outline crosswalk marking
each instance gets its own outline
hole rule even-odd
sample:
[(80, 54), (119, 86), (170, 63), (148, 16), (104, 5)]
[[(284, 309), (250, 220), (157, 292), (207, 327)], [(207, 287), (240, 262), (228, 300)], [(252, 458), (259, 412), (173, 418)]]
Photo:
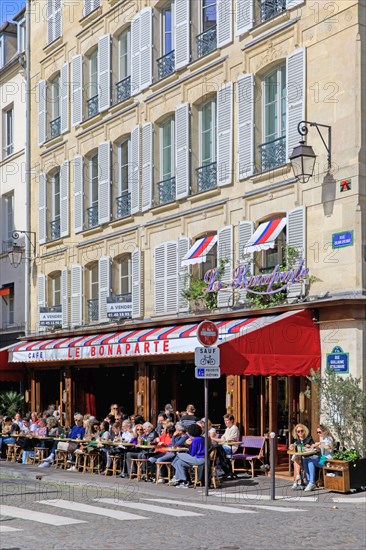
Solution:
[[(102, 503), (132, 508), (138, 511), (142, 510), (143, 511), (159, 513), (159, 514), (172, 516), (175, 517), (181, 517), (202, 516), (202, 514), (185, 510), (175, 510), (169, 509), (165, 507), (146, 504), (139, 502), (134, 503), (122, 501), (117, 501), (111, 498), (103, 498), (99, 499), (95, 499)], [(168, 502), (162, 499), (162, 502)]]
[(56, 501), (38, 501), (42, 504), (64, 509), (71, 511), (88, 513), (107, 517), (123, 521), (124, 520), (139, 520), (148, 519), (148, 518), (122, 511), (104, 508), (92, 505), (84, 504), (77, 502), (73, 502), (60, 499)]
[(305, 512), (308, 510), (304, 510), (299, 508), (281, 507), (279, 506), (261, 505), (250, 504), (246, 505), (242, 505), (244, 506), (248, 506), (264, 510), (267, 510), (281, 512)]
[[(212, 493), (212, 496), (218, 497), (224, 500), (227, 498), (237, 499), (236, 503), (243, 502), (248, 500), (267, 501), (271, 500), (269, 495), (260, 495), (248, 493), (227, 493), (224, 492), (220, 493)], [(313, 496), (307, 495), (303, 495), (301, 492), (301, 495), (292, 497), (284, 496), (276, 496), (275, 501), (296, 502), (301, 502), (302, 505), (314, 502), (319, 502), (319, 498), (317, 495)]]
[(22, 529), (20, 529), (5, 525), (0, 525), (0, 534), (8, 532), (15, 532), (22, 531)]
[[(69, 517), (57, 516), (50, 514), (27, 509), (20, 508), (13, 506), (1, 505), (1, 511), (2, 515), (7, 516), (24, 520), (28, 520), (36, 522), (43, 523), (50, 525), (61, 526), (82, 523), (86, 523), (85, 521), (79, 520), (74, 519)], [(43, 501), (48, 503), (48, 501)]]
[(222, 512), (232, 514), (254, 513), (258, 512), (248, 510), (230, 507), (209, 504), (203, 503), (195, 503), (170, 499), (160, 499), (156, 498), (150, 499), (143, 499), (148, 501), (159, 502), (169, 504), (176, 504), (180, 506), (185, 506), (207, 510)]
[(353, 497), (349, 496), (351, 497), (346, 497), (332, 498), (333, 502), (338, 503), (353, 503), (351, 504), (358, 503), (366, 503), (366, 497)]

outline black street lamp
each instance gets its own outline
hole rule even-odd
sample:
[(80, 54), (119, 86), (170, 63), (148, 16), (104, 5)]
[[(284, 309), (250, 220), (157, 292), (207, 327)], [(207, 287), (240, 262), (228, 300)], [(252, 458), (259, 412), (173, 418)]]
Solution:
[[(18, 244), (14, 242), (11, 249), (8, 253), (9, 260), (12, 267), (16, 268), (22, 263), (23, 257), (24, 245)], [(33, 251), (34, 257), (36, 256), (36, 233), (34, 232), (18, 230), (12, 231), (12, 239), (16, 241), (20, 239), (20, 234), (24, 234), (28, 241), (30, 246)], [(29, 260), (33, 259), (30, 256)]]
[[(316, 156), (311, 145), (306, 145), (304, 140), (300, 140), (299, 145), (295, 146), (291, 155), (290, 159), (295, 178), (301, 183), (307, 183), (312, 176), (313, 176)], [(309, 129), (308, 126), (316, 128), (327, 151), (328, 173), (330, 172), (331, 166), (331, 127), (326, 125), (315, 123), (317, 122), (301, 121), (298, 125), (298, 133), (304, 137), (308, 134)], [(320, 128), (327, 128), (328, 132), (328, 142), (327, 144), (320, 130)]]

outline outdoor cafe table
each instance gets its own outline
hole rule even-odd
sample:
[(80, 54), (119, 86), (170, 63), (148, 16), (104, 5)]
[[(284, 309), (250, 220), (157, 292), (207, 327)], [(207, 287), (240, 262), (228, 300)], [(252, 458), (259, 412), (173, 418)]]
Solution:
[(303, 458), (305, 457), (309, 457), (317, 454), (317, 450), (315, 449), (310, 449), (306, 451), (300, 451), (290, 450), (290, 448), (287, 452), (288, 455), (292, 456), (296, 456), (300, 457), (300, 467), (302, 471), (304, 471), (303, 464)]

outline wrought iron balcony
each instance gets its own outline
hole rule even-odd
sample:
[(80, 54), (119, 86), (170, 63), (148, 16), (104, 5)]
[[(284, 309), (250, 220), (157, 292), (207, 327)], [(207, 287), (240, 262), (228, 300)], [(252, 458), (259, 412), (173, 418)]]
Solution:
[(57, 117), (57, 118), (51, 121), (50, 124), (50, 139), (52, 139), (60, 135), (61, 133), (61, 117)]
[(200, 58), (206, 55), (217, 48), (217, 36), (216, 25), (211, 27), (196, 37), (197, 50), (197, 54), (198, 58)]
[(98, 205), (90, 207), (87, 209), (88, 227), (89, 229), (98, 226), (99, 223), (98, 218)]
[(126, 217), (130, 215), (131, 213), (131, 193), (127, 191), (123, 191), (121, 196), (120, 196), (116, 198), (117, 206), (117, 217), (118, 219)]
[(116, 84), (116, 103), (119, 103), (127, 99), (131, 96), (131, 78), (132, 77), (128, 76)]
[(87, 100), (87, 108), (88, 118), (90, 118), (98, 114), (98, 95), (97, 95)]
[(50, 222), (50, 232), (51, 240), (56, 240), (60, 238), (60, 218), (56, 218), (56, 219)]
[(281, 13), (286, 10), (286, 0), (258, 0), (259, 9), (260, 17), (260, 22), (264, 22), (269, 20), (275, 17)]
[(167, 76), (171, 74), (175, 71), (175, 50), (173, 50), (158, 59), (157, 60), (158, 71), (159, 79), (165, 78)]
[(176, 182), (175, 177), (162, 181), (157, 184), (158, 190), (158, 204), (161, 205), (166, 204), (172, 202), (176, 200)]
[(217, 164), (216, 162), (209, 164), (200, 167), (196, 169), (197, 179), (197, 191), (201, 192), (216, 188), (217, 186)]
[(115, 295), (119, 302), (130, 303), (132, 302), (132, 293), (130, 292), (131, 293), (127, 293), (119, 294)]
[(12, 155), (14, 151), (13, 143), (9, 144), (3, 148), (4, 153), (4, 157), (6, 157)]
[(259, 146), (260, 153), (261, 159), (261, 173), (269, 170), (286, 164), (286, 136), (284, 136), (263, 144)]
[(91, 299), (87, 301), (87, 306), (88, 322), (93, 322), (98, 321), (99, 317), (99, 308), (98, 299)]

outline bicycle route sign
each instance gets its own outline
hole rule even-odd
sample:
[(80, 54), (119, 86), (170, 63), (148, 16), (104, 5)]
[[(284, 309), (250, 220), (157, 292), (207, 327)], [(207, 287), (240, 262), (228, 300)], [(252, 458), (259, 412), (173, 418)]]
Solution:
[(195, 350), (195, 377), (199, 379), (211, 379), (220, 378), (221, 374), (220, 367), (220, 349), (217, 347), (196, 347)]

